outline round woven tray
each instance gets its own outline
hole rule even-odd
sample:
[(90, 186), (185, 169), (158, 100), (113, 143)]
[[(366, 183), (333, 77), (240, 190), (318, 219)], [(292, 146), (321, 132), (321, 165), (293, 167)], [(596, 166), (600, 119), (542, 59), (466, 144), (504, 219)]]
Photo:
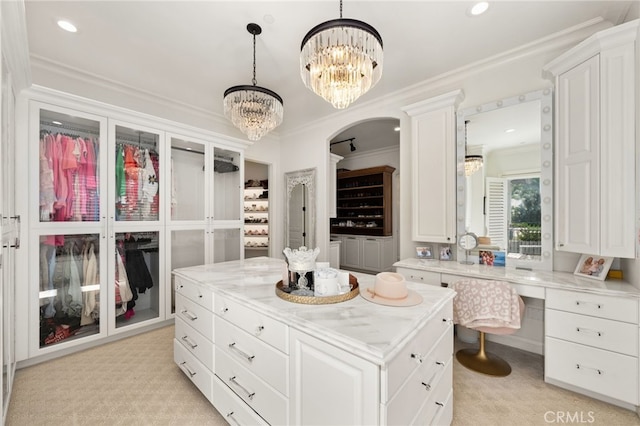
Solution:
[(291, 294), (283, 291), (283, 282), (281, 280), (276, 283), (276, 295), (284, 300), (295, 303), (315, 305), (339, 303), (349, 300), (355, 297), (359, 294), (359, 286), (356, 278), (350, 274), (349, 279), (352, 289), (350, 292), (342, 294), (329, 296), (304, 296)]

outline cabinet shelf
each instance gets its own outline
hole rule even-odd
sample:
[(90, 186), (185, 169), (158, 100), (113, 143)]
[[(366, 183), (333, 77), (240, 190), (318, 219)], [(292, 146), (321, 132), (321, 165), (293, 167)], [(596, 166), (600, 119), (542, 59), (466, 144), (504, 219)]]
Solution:
[(331, 219), (331, 232), (339, 234), (351, 234), (373, 236), (392, 236), (392, 174), (395, 169), (389, 166), (381, 166), (351, 171), (339, 172), (337, 178), (336, 210), (338, 213), (336, 218)]

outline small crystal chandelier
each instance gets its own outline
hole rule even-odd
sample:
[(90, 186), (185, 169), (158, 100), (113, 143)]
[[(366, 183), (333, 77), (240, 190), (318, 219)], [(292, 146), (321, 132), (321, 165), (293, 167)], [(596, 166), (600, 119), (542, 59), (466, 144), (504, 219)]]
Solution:
[[(483, 165), (483, 157), (480, 155), (465, 155), (465, 162), (464, 164), (465, 176), (470, 176), (480, 169)], [(464, 130), (465, 146), (465, 152), (467, 147), (467, 136), (469, 120), (466, 120), (464, 124), (465, 124)]]
[(340, 0), (340, 18), (324, 22), (311, 29), (304, 37), (301, 45), (300, 64), (301, 75), (304, 83), (307, 87), (333, 105), (337, 109), (345, 108), (375, 85), (380, 80), (383, 66), (383, 41), (377, 30), (368, 24), (358, 20), (342, 18), (342, 0)]
[(464, 169), (465, 167), (465, 176), (470, 176), (480, 169), (483, 164), (483, 157), (480, 155), (466, 155), (465, 158)]
[(226, 117), (252, 141), (256, 141), (281, 124), (283, 120), (283, 100), (278, 94), (266, 88), (257, 86), (256, 73), (256, 35), (261, 34), (262, 30), (260, 26), (254, 23), (249, 23), (246, 30), (253, 35), (253, 74), (252, 85), (241, 85), (228, 88), (224, 93), (224, 112)]

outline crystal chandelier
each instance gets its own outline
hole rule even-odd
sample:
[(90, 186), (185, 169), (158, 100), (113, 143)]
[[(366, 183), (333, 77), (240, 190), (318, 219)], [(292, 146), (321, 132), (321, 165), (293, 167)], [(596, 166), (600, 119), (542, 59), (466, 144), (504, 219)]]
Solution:
[(465, 167), (465, 176), (470, 176), (480, 169), (483, 164), (483, 157), (480, 155), (466, 155), (465, 158), (464, 169)]
[(276, 93), (266, 88), (257, 86), (256, 73), (256, 35), (261, 34), (262, 30), (260, 26), (254, 23), (249, 23), (246, 30), (253, 35), (253, 74), (252, 85), (241, 85), (228, 88), (224, 93), (224, 112), (226, 117), (252, 141), (256, 141), (281, 124), (283, 120), (283, 102), (281, 97)]
[(380, 80), (383, 66), (383, 41), (377, 30), (368, 24), (358, 20), (342, 18), (342, 0), (340, 0), (340, 18), (324, 22), (311, 29), (304, 37), (301, 45), (300, 62), (300, 70), (304, 84), (315, 93), (323, 98), (339, 110), (345, 108), (375, 85)]

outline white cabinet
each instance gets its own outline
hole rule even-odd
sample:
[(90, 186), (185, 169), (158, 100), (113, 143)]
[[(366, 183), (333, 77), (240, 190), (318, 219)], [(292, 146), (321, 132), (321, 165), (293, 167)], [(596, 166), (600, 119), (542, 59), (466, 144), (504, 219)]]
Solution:
[(341, 267), (349, 269), (360, 270), (374, 272), (382, 272), (390, 269), (394, 261), (394, 241), (393, 237), (373, 237), (349, 235), (341, 236)]
[(19, 117), (25, 124), (17, 155), (29, 160), (29, 178), (16, 182), (20, 209), (25, 213), (23, 246), (27, 252), (20, 261), (29, 267), (17, 271), (19, 278), (30, 285), (19, 289), (19, 298), (29, 301), (29, 308), (16, 313), (22, 337), (17, 345), (22, 360), (85, 347), (107, 337), (138, 332), (171, 319), (175, 310), (175, 300), (170, 271), (175, 267), (241, 258), (242, 254), (242, 146), (231, 142), (227, 145), (203, 131), (46, 89), (32, 89), (21, 93)]
[(407, 281), (423, 283), (431, 285), (440, 286), (442, 282), (441, 275), (440, 273), (436, 272), (427, 271), (402, 267), (396, 267), (396, 272), (404, 276)]
[(412, 221), (412, 237), (414, 241), (423, 241), (443, 243), (454, 243), (456, 232), (456, 127), (455, 110), (462, 97), (462, 92), (458, 90), (446, 94), (410, 105), (402, 109), (411, 117), (411, 155)]
[(636, 102), (638, 90), (637, 39), (640, 20), (636, 20), (595, 34), (547, 65), (545, 69), (554, 76), (556, 87), (556, 198), (555, 202), (556, 250), (616, 257), (636, 258), (636, 182), (635, 178), (637, 145)]
[(616, 403), (637, 406), (639, 402), (638, 349), (638, 300), (626, 298), (554, 289), (547, 289), (545, 315), (545, 381)]

